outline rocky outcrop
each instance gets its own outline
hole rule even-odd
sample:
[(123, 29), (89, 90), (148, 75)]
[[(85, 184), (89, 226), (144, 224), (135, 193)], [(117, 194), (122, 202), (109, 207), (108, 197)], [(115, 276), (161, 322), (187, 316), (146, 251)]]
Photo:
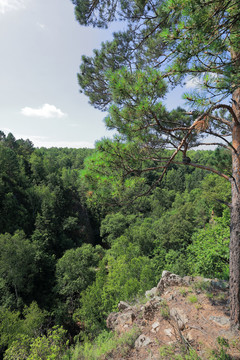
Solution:
[(151, 290), (147, 290), (145, 293), (146, 298), (153, 298), (157, 293), (157, 287), (152, 288)]
[[(217, 338), (223, 336), (230, 340), (233, 335), (230, 330), (230, 325), (227, 310), (228, 305), (227, 300), (227, 291), (228, 285), (226, 281), (213, 280), (200, 277), (195, 277), (189, 276), (181, 277), (168, 271), (163, 271), (162, 276), (157, 286), (145, 292), (146, 302), (145, 304), (136, 303), (135, 306), (121, 300), (118, 305), (118, 312), (114, 312), (109, 315), (107, 319), (107, 327), (121, 336), (121, 333), (125, 333), (132, 329), (137, 329), (137, 334), (126, 358), (114, 353), (111, 359), (120, 360), (128, 359), (135, 360), (155, 360), (159, 359), (159, 347), (163, 345), (168, 346), (176, 347), (177, 354), (180, 348), (190, 347), (195, 350), (200, 359), (205, 359), (204, 354), (204, 348), (209, 349), (217, 349)], [(236, 350), (231, 350), (236, 359), (240, 357), (236, 357), (234, 351)], [(203, 290), (207, 289), (208, 293)]]
[(118, 305), (119, 312), (120, 311), (127, 309), (131, 307), (127, 302), (121, 301), (120, 301)]
[(168, 271), (163, 271), (162, 276), (157, 286), (157, 292), (158, 294), (162, 294), (168, 286), (180, 286), (184, 284), (185, 284), (183, 278), (182, 278), (178, 275), (172, 273)]
[(110, 313), (107, 319), (107, 321), (106, 323), (108, 328), (112, 330), (120, 332), (125, 330), (130, 326), (128, 325), (132, 325), (136, 317), (136, 315), (134, 311), (133, 311), (131, 307), (129, 307), (123, 310), (123, 312), (117, 312), (119, 313), (114, 312)]
[(154, 317), (154, 315), (160, 305), (162, 299), (159, 297), (154, 297), (153, 299), (149, 301), (142, 307), (143, 313), (143, 315), (144, 319), (149, 320), (153, 319)]

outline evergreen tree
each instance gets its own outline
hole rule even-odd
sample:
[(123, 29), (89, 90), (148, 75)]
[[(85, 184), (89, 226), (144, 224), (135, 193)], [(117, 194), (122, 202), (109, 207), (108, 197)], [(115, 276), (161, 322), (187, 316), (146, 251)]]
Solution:
[[(240, 196), (240, 165), (239, 160), (240, 138), (240, 45), (239, 41), (240, 17), (238, 0), (164, 0), (160, 1), (154, 0), (106, 1), (72, 0), (76, 7), (76, 16), (80, 24), (106, 27), (108, 23), (117, 19), (125, 20), (127, 27), (125, 32), (115, 33), (113, 41), (102, 45), (101, 50), (95, 50), (93, 58), (83, 56), (79, 81), (80, 85), (95, 107), (109, 111), (106, 123), (109, 129), (116, 129), (120, 135), (113, 143), (106, 141), (99, 145), (100, 149), (111, 155), (124, 170), (124, 175), (137, 174), (156, 169), (163, 169), (153, 185), (160, 183), (173, 162), (187, 166), (192, 166), (214, 172), (232, 183), (230, 254), (230, 299), (231, 325), (239, 327), (240, 321)], [(232, 157), (232, 172), (225, 174), (219, 169), (192, 162), (187, 152), (192, 148), (206, 143), (206, 138), (210, 135), (215, 136), (213, 143), (230, 150)], [(185, 96), (193, 110), (186, 115), (181, 111), (167, 113), (162, 100), (168, 90), (190, 78), (198, 84), (198, 90)], [(126, 151), (126, 140), (136, 143), (136, 149), (134, 153)], [(162, 152), (166, 147), (171, 148), (173, 152)], [(146, 158), (153, 162), (150, 166), (146, 166)], [(178, 159), (182, 152), (182, 160)]]

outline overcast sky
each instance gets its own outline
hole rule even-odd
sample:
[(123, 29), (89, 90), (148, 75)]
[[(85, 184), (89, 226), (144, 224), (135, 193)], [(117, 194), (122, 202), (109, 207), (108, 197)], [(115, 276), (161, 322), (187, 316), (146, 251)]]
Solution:
[[(102, 41), (111, 39), (113, 28), (109, 30), (104, 30), (81, 27), (75, 20), (74, 8), (70, 0), (0, 0), (0, 129), (6, 134), (11, 131), (16, 138), (30, 139), (36, 147), (44, 146), (71, 147), (93, 147), (95, 141), (105, 136), (111, 136), (111, 133), (106, 130), (103, 121), (105, 114), (95, 109), (88, 104), (88, 98), (79, 93), (77, 75), (82, 55), (91, 55), (93, 49), (99, 47)], [(169, 109), (181, 104), (179, 91), (176, 91), (169, 96), (168, 103)]]

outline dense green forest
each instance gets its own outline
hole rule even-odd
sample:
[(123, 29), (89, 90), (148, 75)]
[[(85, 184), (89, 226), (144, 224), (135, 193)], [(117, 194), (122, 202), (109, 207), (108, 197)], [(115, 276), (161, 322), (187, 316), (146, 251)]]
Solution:
[[(229, 229), (230, 213), (227, 205), (231, 196), (230, 183), (223, 178), (199, 168), (173, 163), (169, 166), (166, 176), (150, 193), (144, 195), (144, 188), (149, 189), (159, 175), (157, 170), (136, 174), (123, 180), (121, 170), (111, 165), (111, 158), (99, 150), (84, 149), (46, 148), (35, 149), (29, 140), (16, 139), (10, 132), (7, 136), (1, 131), (0, 136), (0, 305), (0, 350), (2, 359), (71, 359), (71, 348), (77, 342), (87, 338), (92, 339), (104, 330), (106, 317), (109, 312), (116, 310), (119, 300), (131, 300), (157, 284), (162, 271), (166, 269), (181, 275), (201, 275), (214, 278), (229, 279)], [(217, 148), (213, 151), (191, 151), (189, 155), (194, 163), (213, 167), (217, 166), (228, 172), (231, 167), (231, 159), (228, 152)], [(142, 195), (132, 199), (138, 193)]]
[[(0, 132), (0, 355), (3, 360), (81, 359), (75, 351), (81, 343), (106, 336), (106, 319), (109, 312), (117, 310), (118, 301), (136, 299), (157, 284), (164, 269), (181, 275), (201, 275), (208, 278), (229, 279), (229, 302), (231, 330), (239, 328), (240, 324), (240, 124), (240, 54), (239, 39), (240, 17), (238, 0), (100, 0), (72, 0), (77, 21), (82, 25), (107, 28), (112, 21), (124, 21), (123, 31), (114, 32), (112, 41), (107, 41), (90, 56), (83, 56), (78, 77), (80, 88), (95, 108), (108, 112), (105, 121), (106, 127), (114, 132), (112, 139), (103, 139), (96, 143), (96, 149), (35, 148), (29, 140), (15, 139), (14, 135)], [(178, 87), (184, 87), (189, 80), (195, 83), (194, 90), (184, 94), (187, 109), (166, 110), (165, 100), (169, 92)], [(213, 145), (215, 150), (197, 150), (203, 146)]]

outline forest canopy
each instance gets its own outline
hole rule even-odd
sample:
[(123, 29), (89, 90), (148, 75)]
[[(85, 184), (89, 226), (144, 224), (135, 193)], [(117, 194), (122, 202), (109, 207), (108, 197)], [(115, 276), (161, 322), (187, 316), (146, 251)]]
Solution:
[[(25, 352), (21, 359), (31, 356), (29, 344), (33, 355), (38, 343), (57, 341), (55, 351), (61, 354), (67, 351), (66, 341), (75, 337), (81, 340), (87, 335), (92, 338), (106, 328), (105, 320), (108, 313), (115, 310), (119, 301), (131, 299), (156, 285), (164, 268), (182, 275), (191, 274), (229, 279), (228, 261), (230, 211), (220, 199), (229, 202), (231, 195), (230, 185), (225, 179), (198, 168), (175, 164), (171, 164), (163, 181), (149, 194), (138, 198), (126, 206), (122, 206), (124, 200), (146, 185), (151, 186), (159, 175), (158, 170), (139, 174), (120, 186), (121, 174), (104, 172), (100, 175), (95, 166), (96, 159), (109, 171), (108, 158), (102, 159), (102, 153), (96, 150), (86, 149), (45, 148), (35, 149), (30, 141), (16, 140), (12, 134), (6, 135), (1, 132), (0, 150), (5, 166), (0, 167), (0, 212), (1, 226), (0, 243), (1, 247), (0, 258), (0, 347), (5, 359), (14, 359), (20, 348)], [(226, 150), (217, 149), (213, 151), (192, 151), (190, 155), (193, 161), (209, 167), (220, 163), (223, 169), (231, 167), (231, 158)]]

